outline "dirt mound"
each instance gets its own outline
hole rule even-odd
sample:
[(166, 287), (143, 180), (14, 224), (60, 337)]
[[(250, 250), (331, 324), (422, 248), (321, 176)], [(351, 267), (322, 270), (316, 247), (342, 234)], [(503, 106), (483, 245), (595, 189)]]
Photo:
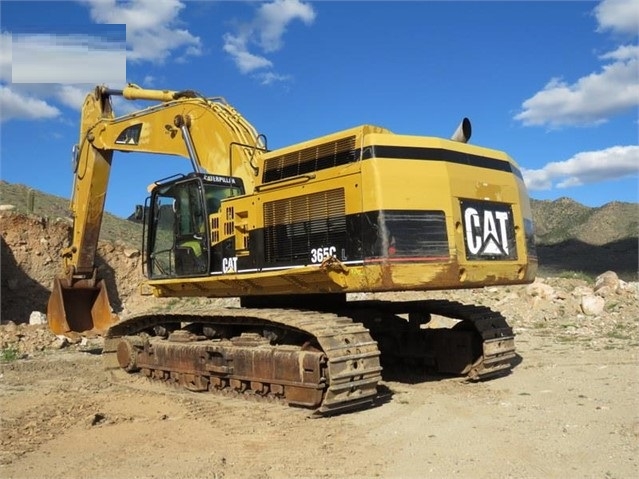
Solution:
[(40, 311), (45, 312), (51, 285), (52, 279), (60, 270), (60, 251), (66, 243), (71, 230), (69, 224), (63, 221), (51, 222), (39, 217), (7, 213), (0, 215), (1, 247), (1, 309), (3, 323), (11, 320), (17, 323), (27, 322), (32, 311)]
[[(52, 220), (37, 216), (3, 211), (0, 215), (0, 230), (2, 234), (1, 257), (1, 322), (27, 323), (32, 312), (36, 311), (46, 313), (47, 302), (54, 277), (60, 275), (62, 270), (61, 250), (68, 245), (72, 227), (66, 219)], [(139, 251), (128, 247), (123, 243), (100, 242), (96, 260), (100, 276), (106, 280), (111, 304), (115, 312), (120, 312), (127, 306), (125, 302), (135, 294), (142, 277)], [(136, 296), (133, 301), (140, 301)]]

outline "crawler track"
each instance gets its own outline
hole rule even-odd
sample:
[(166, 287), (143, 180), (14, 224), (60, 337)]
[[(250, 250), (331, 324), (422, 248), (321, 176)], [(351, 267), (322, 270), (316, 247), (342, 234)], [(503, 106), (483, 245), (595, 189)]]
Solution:
[[(363, 326), (347, 318), (328, 313), (287, 310), (222, 309), (201, 314), (154, 315), (131, 318), (112, 327), (107, 333), (104, 351), (106, 369), (123, 368), (132, 373), (140, 373), (150, 378), (180, 384), (194, 390), (227, 390), (269, 398), (279, 398), (290, 404), (315, 408), (318, 415), (329, 415), (369, 406), (375, 397), (377, 384), (382, 377), (377, 345)], [(196, 332), (206, 326), (232, 329), (240, 333), (226, 338), (209, 339)], [(291, 344), (273, 344), (253, 331), (266, 331), (276, 336), (296, 338)], [(152, 335), (155, 327), (180, 325), (184, 334), (170, 334), (165, 337)]]
[[(465, 376), (472, 380), (486, 379), (510, 371), (515, 355), (514, 335), (503, 316), (485, 307), (461, 304), (456, 302), (427, 300), (400, 302), (374, 301), (355, 301), (326, 312), (279, 309), (226, 308), (177, 314), (148, 315), (130, 318), (110, 328), (105, 339), (105, 367), (121, 376), (122, 371), (196, 391), (210, 391), (312, 408), (316, 415), (330, 415), (369, 407), (375, 399), (383, 364), (398, 364), (406, 371), (424, 371)], [(429, 323), (433, 314), (457, 321), (453, 328), (431, 328)]]
[[(516, 356), (514, 334), (503, 315), (486, 307), (444, 300), (419, 300), (402, 302), (386, 301), (362, 301), (350, 303), (348, 311), (343, 313), (364, 324), (379, 343), (383, 358), (387, 357), (414, 367), (422, 367), (437, 373), (464, 375), (473, 380), (486, 379), (509, 372)], [(429, 328), (429, 322), (432, 315), (442, 316), (459, 322), (452, 329)]]

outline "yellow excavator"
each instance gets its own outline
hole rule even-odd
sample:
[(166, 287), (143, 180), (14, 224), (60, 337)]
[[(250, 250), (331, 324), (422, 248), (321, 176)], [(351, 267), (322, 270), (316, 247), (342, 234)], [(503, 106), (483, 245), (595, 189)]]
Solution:
[[(375, 400), (383, 366), (483, 379), (509, 372), (515, 359), (514, 333), (502, 315), (485, 307), (440, 300), (385, 301), (349, 294), (472, 288), (532, 283), (537, 267), (531, 208), (520, 170), (507, 153), (466, 143), (472, 134), (469, 119), (464, 119), (450, 139), (395, 134), (379, 126), (363, 125), (269, 152), (265, 138), (222, 98), (207, 98), (194, 91), (147, 90), (131, 84), (119, 91), (100, 85), (86, 97), (82, 111), (79, 142), (74, 148), (73, 232), (71, 245), (62, 252), (64, 271), (54, 282), (48, 306), (49, 328), (57, 334), (103, 334), (106, 369), (175, 384), (196, 391), (225, 391), (281, 400), (289, 405), (308, 407), (321, 416), (369, 407)], [(112, 313), (104, 281), (97, 272), (95, 257), (114, 151), (165, 154), (189, 159), (192, 171), (160, 180), (150, 186), (146, 204), (137, 209), (143, 222), (143, 266), (147, 286), (156, 297), (240, 297), (241, 308), (190, 308), (185, 303), (177, 312), (137, 315), (123, 319)], [(111, 98), (153, 101), (150, 107), (122, 116), (114, 116)], [(451, 327), (435, 327), (433, 316), (447, 317)]]

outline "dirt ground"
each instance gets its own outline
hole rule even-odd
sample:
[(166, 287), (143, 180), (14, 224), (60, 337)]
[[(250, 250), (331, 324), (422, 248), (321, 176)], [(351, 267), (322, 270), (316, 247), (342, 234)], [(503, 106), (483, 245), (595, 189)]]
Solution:
[[(595, 283), (582, 278), (544, 277), (529, 286), (401, 295), (405, 299), (446, 297), (468, 303), (482, 304), (502, 312), (514, 328), (519, 357), (511, 375), (473, 384), (458, 378), (412, 376), (410, 381), (384, 372), (375, 408), (335, 417), (312, 419), (308, 410), (206, 393), (172, 390), (142, 381), (113, 382), (102, 369), (101, 338), (70, 344), (50, 333), (45, 325), (28, 325), (30, 311), (45, 311), (50, 280), (60, 266), (55, 253), (66, 228), (0, 216), (2, 235), (2, 323), (0, 329), (0, 472), (1, 478), (270, 478), (627, 478), (639, 476), (639, 283), (618, 281)], [(132, 286), (139, 269), (139, 255), (121, 245), (100, 245), (101, 272), (113, 284), (126, 284), (111, 301), (121, 314), (133, 312), (150, 300), (136, 295)]]
[(440, 478), (444, 477), (503, 478), (634, 478), (639, 470), (639, 382), (636, 344), (619, 338), (598, 346), (586, 341), (559, 341), (546, 330), (518, 330), (517, 343), (521, 361), (509, 376), (479, 383), (468, 383), (457, 378), (428, 379), (410, 384), (385, 379), (376, 408), (331, 418), (311, 419), (307, 410), (204, 393), (180, 392), (145, 383), (113, 384), (102, 370), (101, 359), (90, 347), (87, 352), (64, 350), (2, 365), (0, 392), (2, 407), (0, 477), (13, 478), (352, 478)]

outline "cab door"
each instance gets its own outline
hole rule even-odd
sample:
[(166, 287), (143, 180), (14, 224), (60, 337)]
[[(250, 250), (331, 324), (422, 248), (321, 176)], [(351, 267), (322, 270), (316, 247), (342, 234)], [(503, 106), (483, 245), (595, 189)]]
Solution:
[(154, 279), (170, 277), (190, 277), (208, 275), (210, 268), (207, 216), (208, 217), (204, 199), (202, 181), (198, 178), (191, 178), (164, 184), (155, 188), (149, 201), (148, 228), (147, 268), (149, 278)]

